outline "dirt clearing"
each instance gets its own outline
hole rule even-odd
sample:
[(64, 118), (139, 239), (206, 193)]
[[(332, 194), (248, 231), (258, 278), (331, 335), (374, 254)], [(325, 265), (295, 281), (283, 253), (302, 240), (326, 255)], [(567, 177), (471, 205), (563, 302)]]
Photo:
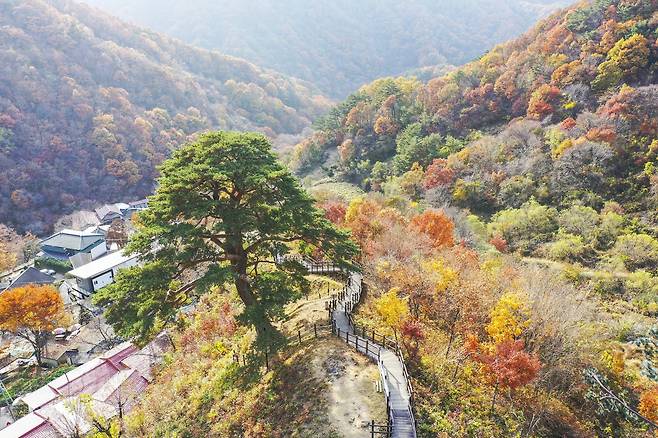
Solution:
[(386, 420), (385, 399), (383, 393), (378, 393), (374, 387), (379, 377), (378, 367), (366, 358), (350, 349), (342, 342), (335, 338), (331, 338), (318, 343), (318, 347), (311, 362), (311, 368), (317, 378), (327, 382), (328, 387), (326, 405), (328, 410), (329, 422), (337, 431), (339, 436), (347, 438), (361, 438), (365, 436), (368, 430), (368, 425), (372, 419), (378, 424), (383, 424)]

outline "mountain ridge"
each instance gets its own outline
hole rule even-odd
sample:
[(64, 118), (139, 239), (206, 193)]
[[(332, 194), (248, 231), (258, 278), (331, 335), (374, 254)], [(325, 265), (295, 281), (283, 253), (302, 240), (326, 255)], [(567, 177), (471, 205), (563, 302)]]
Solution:
[(86, 0), (90, 3), (114, 14), (205, 48), (215, 48), (313, 83), (333, 98), (341, 98), (357, 87), (378, 77), (401, 73), (408, 70), (440, 64), (461, 64), (474, 58), (494, 44), (508, 39), (525, 30), (540, 16), (568, 2), (560, 0), (507, 1), (469, 0), (460, 2), (415, 0), (403, 4), (389, 0), (352, 2), (345, 0), (334, 2), (319, 2), (255, 0), (240, 2), (229, 0), (214, 2), (199, 0), (184, 3), (172, 1), (167, 2), (111, 0)]
[(98, 202), (115, 201), (117, 197), (142, 197), (151, 192), (157, 165), (176, 147), (198, 131), (211, 128), (257, 130), (272, 137), (297, 135), (328, 108), (329, 102), (310, 84), (259, 68), (244, 60), (201, 49), (195, 49), (171, 38), (131, 26), (86, 5), (66, 0), (28, 0), (19, 2), (4, 2), (0, 7), (0, 54), (2, 77), (0, 84), (0, 187), (0, 221), (39, 233), (47, 231), (57, 215)]

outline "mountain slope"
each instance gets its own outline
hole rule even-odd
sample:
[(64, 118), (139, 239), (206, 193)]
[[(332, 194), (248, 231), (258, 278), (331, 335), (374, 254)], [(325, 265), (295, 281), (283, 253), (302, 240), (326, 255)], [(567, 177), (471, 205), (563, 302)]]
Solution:
[(515, 36), (526, 30), (535, 20), (558, 5), (563, 7), (569, 1), (557, 0), (504, 1), (498, 0), (414, 0), (402, 2), (391, 0), (339, 0), (335, 1), (271, 0), (194, 0), (183, 2), (175, 0), (86, 0), (113, 14), (206, 48), (213, 48), (312, 82), (325, 92), (337, 97), (343, 97), (353, 89), (380, 76), (399, 74), (411, 69), (439, 64), (460, 64), (469, 61), (497, 43)]
[[(658, 176), (656, 172), (658, 122), (657, 1), (597, 0), (551, 16), (520, 38), (493, 49), (477, 61), (425, 84), (409, 79), (382, 79), (362, 88), (317, 123), (318, 133), (297, 146), (291, 163), (303, 174), (322, 164), (340, 178), (379, 190), (387, 180), (405, 174), (417, 162), (422, 170), (435, 174), (431, 187), (442, 191), (437, 201), (448, 202), (487, 215), (505, 208), (516, 207), (531, 197), (562, 208), (578, 202), (600, 210), (606, 200), (619, 201), (629, 212), (644, 213), (654, 221), (658, 194)], [(435, 159), (446, 160), (428, 168)]]
[(254, 66), (246, 61), (191, 47), (175, 40), (130, 26), (89, 7), (66, 0), (0, 2), (0, 222), (12, 224), (22, 230), (45, 231), (57, 215), (79, 206), (84, 201), (104, 201), (143, 196), (151, 191), (156, 167), (170, 151), (196, 131), (212, 127), (259, 130), (274, 136), (278, 134), (298, 134), (327, 107), (327, 101), (309, 85)]

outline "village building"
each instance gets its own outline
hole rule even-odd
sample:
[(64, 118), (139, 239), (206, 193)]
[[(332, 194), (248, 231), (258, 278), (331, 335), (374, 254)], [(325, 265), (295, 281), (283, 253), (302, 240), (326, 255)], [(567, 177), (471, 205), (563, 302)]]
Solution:
[(129, 205), (132, 210), (144, 210), (148, 208), (148, 199), (140, 199), (142, 200), (132, 201), (134, 202), (129, 202)]
[(81, 266), (67, 273), (76, 280), (77, 287), (89, 293), (92, 293), (114, 282), (114, 280), (119, 270), (134, 266), (138, 264), (138, 255), (129, 256), (124, 254), (121, 250), (108, 255)]
[(28, 267), (8, 284), (8, 286), (3, 290), (9, 290), (25, 286), (30, 284), (39, 285), (52, 285), (55, 281), (54, 277), (43, 272), (33, 267)]
[(80, 253), (89, 253), (94, 258), (98, 257), (106, 251), (104, 235), (100, 233), (72, 230), (66, 229), (56, 233), (40, 242), (41, 249), (45, 256), (55, 258), (61, 260), (66, 260), (70, 257)]
[(117, 203), (113, 204), (107, 204), (100, 207), (95, 210), (97, 216), (99, 220), (102, 225), (106, 225), (111, 224), (114, 220), (119, 219), (123, 220), (128, 219), (131, 213), (131, 205), (124, 203)]
[[(83, 436), (93, 431), (91, 414), (108, 419), (129, 412), (153, 378), (152, 369), (161, 362), (165, 352), (171, 347), (167, 333), (162, 333), (142, 349), (129, 342), (122, 343), (104, 354), (72, 370), (33, 392), (18, 399), (29, 407), (29, 413), (4, 429), (0, 431), (0, 438), (62, 438), (72, 436)], [(85, 399), (80, 398), (84, 393)]]

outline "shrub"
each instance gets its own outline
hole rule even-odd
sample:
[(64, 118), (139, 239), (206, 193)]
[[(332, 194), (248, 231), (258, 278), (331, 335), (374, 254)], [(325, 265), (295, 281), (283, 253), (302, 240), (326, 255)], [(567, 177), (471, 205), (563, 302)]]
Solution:
[(575, 261), (580, 259), (586, 253), (586, 246), (582, 237), (576, 235), (564, 233), (560, 233), (558, 240), (547, 245), (547, 253), (549, 257), (554, 260), (558, 260)]
[(506, 240), (512, 250), (518, 250), (525, 254), (532, 252), (538, 245), (550, 241), (557, 230), (557, 210), (540, 204), (534, 200), (532, 200), (522, 205), (519, 209), (503, 210), (495, 215), (488, 227), (490, 235), (495, 236), (500, 236)]
[(640, 270), (630, 274), (626, 280), (625, 285), (627, 294), (632, 298), (632, 302), (641, 309), (653, 312), (658, 304), (658, 277), (653, 276), (650, 272)]
[(56, 259), (51, 257), (43, 257), (35, 260), (35, 267), (38, 269), (50, 269), (54, 270), (59, 273), (65, 273), (73, 269), (73, 268), (70, 262)]
[(624, 286), (623, 280), (609, 272), (596, 271), (592, 277), (592, 282), (593, 290), (599, 294), (604, 296), (619, 295), (623, 292)]
[(614, 255), (620, 257), (623, 261), (626, 268), (630, 270), (645, 269), (656, 271), (658, 268), (658, 240), (646, 234), (628, 234), (618, 238), (614, 246), (610, 252)]
[(560, 226), (560, 231), (573, 235), (589, 239), (599, 223), (599, 216), (597, 212), (590, 207), (575, 205), (559, 213), (558, 222)]

